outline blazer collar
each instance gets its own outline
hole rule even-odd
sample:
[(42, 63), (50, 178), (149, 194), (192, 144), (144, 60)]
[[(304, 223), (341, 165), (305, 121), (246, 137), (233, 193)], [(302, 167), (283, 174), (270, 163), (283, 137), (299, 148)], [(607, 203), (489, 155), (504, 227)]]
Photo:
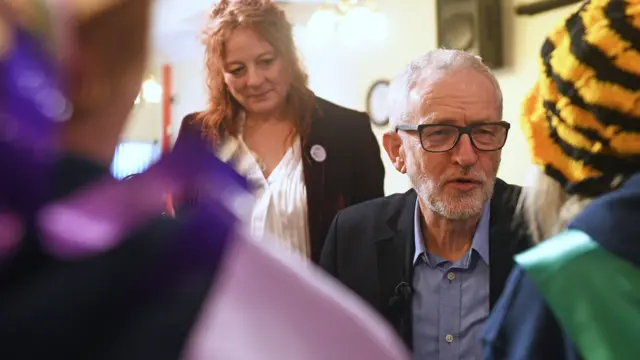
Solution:
[[(490, 202), (486, 202), (483, 206), (483, 213), (477, 225), (476, 231), (473, 236), (471, 247), (471, 251), (475, 251), (486, 264), (490, 264), (489, 243), (489, 231), (490, 209)], [(421, 227), (421, 212), (418, 201), (416, 200), (414, 216), (414, 247), (415, 249), (412, 261), (414, 265), (420, 255), (428, 251), (423, 240), (423, 235)]]
[(412, 272), (413, 268), (412, 259), (415, 248), (413, 241), (414, 235), (413, 225), (415, 205), (417, 195), (413, 189), (401, 196), (399, 201), (387, 207), (387, 221), (378, 224), (375, 233), (379, 235), (376, 241), (377, 271), (379, 282), (380, 303), (379, 307), (389, 322), (395, 325), (396, 329), (407, 345), (411, 347), (411, 296)]

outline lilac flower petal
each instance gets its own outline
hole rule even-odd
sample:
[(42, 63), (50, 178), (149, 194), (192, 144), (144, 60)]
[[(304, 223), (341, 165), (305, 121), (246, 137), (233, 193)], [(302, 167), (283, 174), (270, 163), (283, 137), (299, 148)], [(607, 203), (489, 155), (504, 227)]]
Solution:
[(60, 70), (51, 53), (47, 52), (37, 38), (20, 27), (14, 27), (13, 36), (13, 45), (0, 59), (2, 106), (2, 110), (6, 117), (17, 119), (21, 122), (21, 131), (14, 133), (13, 141), (40, 150), (52, 149), (55, 145), (54, 129), (56, 124), (68, 119), (71, 114), (71, 106), (64, 94)]
[[(11, 35), (11, 47), (4, 52), (0, 58), (0, 168), (8, 170), (0, 178), (0, 204), (24, 214), (35, 211), (46, 194), (44, 179), (55, 156), (58, 122), (65, 120), (70, 115), (70, 105), (59, 85), (61, 81), (59, 70), (52, 54), (48, 53), (37, 38), (20, 27), (14, 26)], [(0, 8), (0, 16), (7, 16), (3, 12), (4, 8)]]
[[(180, 148), (164, 157), (145, 172), (124, 182), (109, 179), (88, 187), (69, 197), (46, 207), (40, 213), (39, 222), (43, 235), (43, 245), (52, 253), (62, 258), (69, 259), (80, 258), (108, 250), (115, 246), (128, 234), (145, 222), (161, 214), (164, 208), (164, 195), (178, 191), (187, 186), (194, 185), (212, 190), (210, 198), (203, 203), (224, 202), (232, 191), (242, 195), (246, 185), (232, 168), (220, 161), (207, 147), (202, 139), (194, 138), (188, 145)], [(228, 205), (231, 211), (233, 205)], [(234, 204), (238, 202), (228, 202)]]
[(198, 321), (193, 328), (182, 358), (188, 360), (228, 359), (241, 360), (253, 359), (268, 360), (293, 359), (318, 360), (336, 359), (377, 360), (410, 360), (411, 356), (393, 328), (360, 298), (348, 289), (342, 286), (320, 269), (299, 258), (290, 257), (269, 246), (267, 242), (256, 242), (240, 233), (234, 233), (229, 241), (231, 245), (217, 274), (217, 280), (202, 308)]
[(113, 179), (109, 179), (87, 188), (56, 203), (46, 206), (41, 212), (39, 218), (39, 224), (41, 228), (43, 245), (52, 253), (62, 258), (71, 259), (106, 251), (117, 245), (121, 239), (139, 224), (161, 213), (163, 208), (162, 194), (173, 187), (155, 172), (150, 172), (126, 182), (118, 182)]
[(0, 131), (4, 143), (13, 144), (15, 148), (21, 149), (26, 153), (30, 152), (34, 155), (50, 154), (56, 145), (55, 129), (58, 123), (69, 118), (71, 107), (62, 90), (58, 85), (60, 81), (58, 74), (52, 59), (38, 47), (36, 40), (20, 29), (16, 29), (13, 48), (0, 60), (0, 74), (2, 74), (0, 85), (1, 102)]

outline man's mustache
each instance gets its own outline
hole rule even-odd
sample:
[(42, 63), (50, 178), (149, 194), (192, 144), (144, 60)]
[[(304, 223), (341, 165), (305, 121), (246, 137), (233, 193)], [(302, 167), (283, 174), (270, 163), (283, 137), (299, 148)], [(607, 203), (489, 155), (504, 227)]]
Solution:
[(473, 181), (481, 183), (485, 183), (487, 179), (486, 176), (483, 172), (478, 170), (471, 167), (459, 167), (458, 171), (452, 172), (442, 177), (441, 183), (444, 184), (448, 182), (455, 181), (459, 179), (464, 180)]

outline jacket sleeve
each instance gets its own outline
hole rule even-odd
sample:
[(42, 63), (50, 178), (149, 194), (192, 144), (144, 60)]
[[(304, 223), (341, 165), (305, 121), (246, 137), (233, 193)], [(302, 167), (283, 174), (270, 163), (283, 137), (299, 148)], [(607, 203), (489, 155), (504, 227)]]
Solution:
[(353, 160), (354, 177), (352, 181), (352, 194), (349, 205), (357, 204), (369, 200), (384, 196), (384, 183), (385, 171), (381, 157), (380, 147), (371, 127), (368, 115), (362, 113), (358, 113), (358, 117), (354, 127), (354, 134), (350, 135), (354, 141), (351, 148), (354, 153)]
[(338, 232), (338, 227), (340, 212), (334, 217), (334, 218), (328, 232), (320, 257), (319, 266), (334, 277), (338, 276), (337, 262)]

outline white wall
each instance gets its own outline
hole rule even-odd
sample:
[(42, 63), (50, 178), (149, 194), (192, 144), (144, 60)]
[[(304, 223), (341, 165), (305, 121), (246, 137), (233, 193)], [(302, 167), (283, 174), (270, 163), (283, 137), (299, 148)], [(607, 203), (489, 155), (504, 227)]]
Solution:
[(128, 141), (134, 141), (149, 142), (153, 143), (161, 140), (162, 109), (160, 104), (140, 103), (141, 104), (136, 104), (132, 112), (123, 136), (123, 140)]
[(174, 126), (174, 134), (177, 134), (182, 118), (190, 113), (204, 109), (207, 103), (206, 80), (204, 69), (203, 56), (198, 56), (197, 60), (178, 62), (174, 62), (172, 70), (173, 74), (174, 96), (174, 102), (172, 108), (172, 119)]
[[(134, 106), (122, 137), (122, 141), (134, 141), (154, 143), (161, 141), (162, 131), (162, 103), (152, 103), (140, 102)], [(159, 82), (161, 81), (159, 75), (158, 66), (152, 64), (148, 66), (147, 77), (152, 76)]]
[[(361, 48), (349, 48), (336, 44), (321, 48), (301, 46), (301, 50), (310, 78), (310, 88), (320, 96), (342, 105), (359, 110), (364, 110), (368, 88), (375, 81), (382, 78), (391, 78), (412, 58), (436, 47), (436, 38), (435, 0), (378, 0), (379, 9), (388, 15), (390, 35), (386, 41), (378, 45)], [(525, 142), (519, 124), (520, 102), (533, 84), (537, 73), (537, 55), (545, 35), (572, 8), (566, 8), (529, 18), (513, 16), (514, 0), (504, 0), (503, 10), (506, 66), (496, 72), (504, 94), (504, 119), (512, 123), (512, 128), (508, 142), (503, 151), (503, 161), (498, 175), (508, 182), (522, 184), (530, 162)], [(176, 97), (173, 110), (175, 126), (179, 126), (180, 119), (188, 113), (202, 109), (206, 104), (202, 58), (202, 54), (197, 52), (190, 57), (181, 52), (180, 61), (174, 61), (174, 93)], [(382, 155), (388, 171), (385, 186), (386, 193), (403, 192), (409, 187), (407, 179), (393, 169), (385, 154)], [(286, 8), (290, 21), (295, 24), (305, 24), (314, 9), (310, 4), (287, 4)], [(375, 132), (379, 136), (385, 129), (376, 128)]]

